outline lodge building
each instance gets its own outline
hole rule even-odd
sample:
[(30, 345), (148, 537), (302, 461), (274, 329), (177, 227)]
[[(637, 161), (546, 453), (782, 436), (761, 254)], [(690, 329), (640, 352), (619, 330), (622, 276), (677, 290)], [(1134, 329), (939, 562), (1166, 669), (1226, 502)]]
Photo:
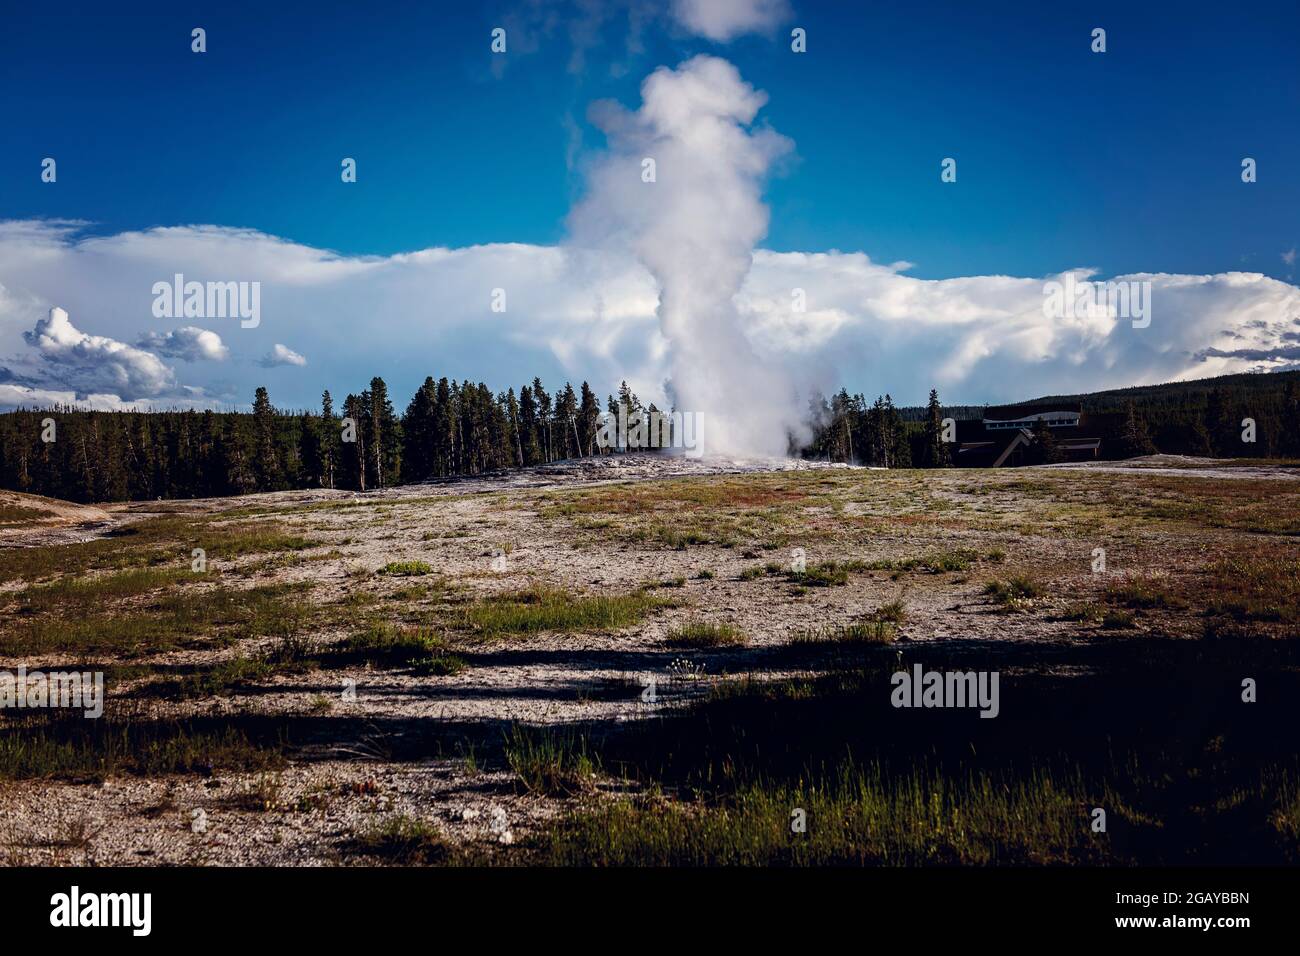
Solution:
[(1060, 459), (1066, 461), (1084, 461), (1099, 458), (1102, 440), (1100, 433), (1105, 430), (1103, 423), (1084, 413), (1078, 403), (1040, 403), (1033, 404), (987, 407), (982, 418), (957, 421), (957, 445), (952, 462), (959, 467), (1007, 467), (1041, 462), (1041, 451), (1035, 447), (1037, 440), (1034, 433), (1040, 422), (1045, 423), (1054, 439)]

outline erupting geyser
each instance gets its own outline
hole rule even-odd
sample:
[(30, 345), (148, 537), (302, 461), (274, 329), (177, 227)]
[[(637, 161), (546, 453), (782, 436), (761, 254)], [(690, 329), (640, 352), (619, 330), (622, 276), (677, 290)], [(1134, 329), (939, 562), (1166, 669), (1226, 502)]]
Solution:
[[(774, 161), (791, 149), (791, 141), (771, 130), (749, 128), (767, 96), (744, 82), (733, 64), (702, 54), (673, 69), (660, 67), (642, 83), (642, 107), (633, 113), (605, 100), (592, 106), (591, 119), (608, 137), (609, 150), (591, 169), (588, 194), (571, 215), (572, 230), (578, 242), (629, 248), (657, 280), (659, 291), (658, 318), (670, 348), (671, 383), (676, 408), (707, 416), (707, 453), (785, 455), (788, 435), (805, 431), (793, 383), (780, 367), (760, 359), (743, 331), (734, 301), (750, 268), (755, 245), (766, 233), (769, 212), (761, 200), (761, 186)], [(643, 177), (646, 159), (654, 160), (652, 182)]]

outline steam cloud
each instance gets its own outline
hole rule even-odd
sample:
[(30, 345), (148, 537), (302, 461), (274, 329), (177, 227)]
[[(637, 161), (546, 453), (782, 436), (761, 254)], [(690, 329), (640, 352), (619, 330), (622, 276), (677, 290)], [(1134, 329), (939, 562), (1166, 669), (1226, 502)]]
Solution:
[[(673, 69), (660, 67), (642, 83), (642, 107), (633, 113), (605, 100), (592, 106), (591, 120), (606, 133), (610, 149), (591, 169), (587, 195), (571, 214), (570, 227), (577, 245), (628, 249), (650, 272), (659, 287), (658, 320), (669, 350), (670, 392), (678, 409), (706, 415), (706, 450), (731, 454), (784, 455), (788, 433), (804, 434), (794, 384), (780, 367), (760, 359), (745, 334), (735, 300), (752, 266), (754, 248), (767, 231), (769, 213), (761, 200), (761, 184), (776, 160), (791, 149), (791, 141), (769, 129), (749, 128), (767, 96), (744, 82), (735, 67), (726, 61), (701, 54)], [(643, 182), (643, 160), (655, 161), (656, 182)]]

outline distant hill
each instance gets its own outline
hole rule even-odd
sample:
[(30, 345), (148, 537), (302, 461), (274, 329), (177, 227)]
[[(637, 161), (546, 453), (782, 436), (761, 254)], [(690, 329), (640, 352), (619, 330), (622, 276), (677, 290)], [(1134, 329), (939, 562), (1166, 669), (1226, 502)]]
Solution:
[(110, 517), (106, 512), (98, 508), (40, 496), (0, 490), (0, 543), (14, 537), (27, 538), (37, 529), (99, 524), (109, 521)]
[(1235, 374), (1194, 380), (1070, 395), (1051, 395), (1035, 399), (1029, 404), (1048, 403), (1056, 401), (1079, 402), (1085, 412), (1110, 412), (1123, 411), (1128, 401), (1133, 401), (1140, 411), (1161, 407), (1206, 408), (1213, 392), (1233, 393), (1248, 399), (1273, 397), (1279, 399), (1284, 395), (1288, 384), (1300, 388), (1300, 371), (1279, 371)]
[[(1026, 405), (1059, 403), (1080, 405), (1083, 411), (1094, 413), (1124, 412), (1128, 401), (1133, 401), (1140, 412), (1162, 408), (1206, 408), (1213, 391), (1231, 392), (1244, 396), (1282, 399), (1290, 382), (1300, 389), (1300, 370), (1290, 371), (1241, 373), (1201, 379), (1083, 393), (1048, 395), (1016, 403)], [(960, 420), (982, 418), (987, 405), (945, 405), (944, 414)], [(920, 422), (925, 420), (925, 406), (904, 406), (897, 410), (904, 421)]]

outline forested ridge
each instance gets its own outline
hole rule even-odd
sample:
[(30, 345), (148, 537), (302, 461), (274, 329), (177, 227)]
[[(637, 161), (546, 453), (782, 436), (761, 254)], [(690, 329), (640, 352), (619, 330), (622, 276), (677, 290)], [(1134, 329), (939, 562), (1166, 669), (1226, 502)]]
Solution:
[[(439, 477), (473, 475), (610, 452), (597, 441), (602, 414), (625, 406), (633, 412), (660, 413), (653, 404), (644, 406), (625, 383), (602, 403), (586, 382), (548, 392), (541, 381), (495, 393), (485, 384), (428, 378), (399, 413), (382, 378), (375, 377), (367, 388), (337, 404), (326, 390), (319, 409), (294, 411), (275, 409), (265, 388), (257, 388), (251, 412), (179, 411), (91, 411), (72, 408), (22, 409), (0, 414), (0, 487), (81, 502), (218, 496), (317, 487), (365, 490)], [(1300, 373), (1230, 377), (1077, 397), (1104, 432), (1103, 456), (1118, 458), (1155, 451), (1229, 457), (1299, 457)], [(946, 411), (933, 390), (927, 407), (900, 410), (886, 394), (872, 401), (842, 390), (830, 398), (815, 395), (807, 408), (813, 437), (801, 447), (792, 442), (791, 455), (892, 467), (943, 467), (952, 464), (952, 445), (941, 440), (944, 417), (972, 417), (970, 406)], [(1243, 443), (1241, 421), (1248, 416), (1256, 422), (1256, 442)]]

